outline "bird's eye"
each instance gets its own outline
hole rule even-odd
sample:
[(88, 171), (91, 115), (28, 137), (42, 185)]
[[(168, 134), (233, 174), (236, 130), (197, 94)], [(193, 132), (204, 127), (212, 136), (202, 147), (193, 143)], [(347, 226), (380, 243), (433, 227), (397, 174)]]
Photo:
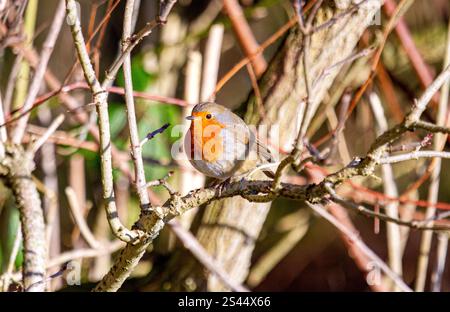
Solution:
[(206, 117), (206, 119), (211, 119), (212, 117), (212, 115), (211, 114), (207, 114)]

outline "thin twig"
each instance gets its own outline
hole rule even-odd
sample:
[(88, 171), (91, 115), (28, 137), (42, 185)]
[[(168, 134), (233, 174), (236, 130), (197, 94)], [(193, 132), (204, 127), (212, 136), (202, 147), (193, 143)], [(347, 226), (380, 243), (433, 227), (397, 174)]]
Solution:
[(12, 98), (14, 93), (14, 89), (16, 84), (21, 67), (23, 59), (23, 51), (19, 51), (21, 52), (16, 56), (13, 64), (8, 78), (8, 82), (5, 93), (4, 104), (4, 110), (8, 117), (11, 111), (11, 106)]
[(218, 74), (220, 60), (221, 54), (222, 42), (224, 31), (224, 26), (220, 24), (216, 24), (211, 27), (206, 45), (205, 51), (203, 59), (204, 59), (202, 77), (202, 82), (200, 100), (205, 101), (214, 100), (215, 98), (214, 91), (216, 86)]
[(105, 88), (114, 80), (125, 59), (129, 56), (131, 52), (146, 36), (150, 35), (155, 28), (160, 25), (164, 25), (167, 21), (167, 17), (177, 0), (161, 0), (159, 13), (155, 19), (149, 22), (139, 31), (135, 34), (131, 36), (127, 39), (129, 42), (127, 48), (122, 51), (122, 52), (110, 67), (107, 71), (105, 79), (102, 84), (102, 87)]
[[(387, 223), (387, 239), (389, 264), (393, 271), (400, 276), (402, 276), (402, 267), (401, 238), (400, 227), (394, 223)], [(377, 135), (383, 133), (388, 130), (388, 125), (382, 104), (380, 99), (376, 93), (371, 93), (369, 97), (370, 98), (370, 102), (378, 128)], [(398, 189), (396, 185), (392, 168), (389, 164), (383, 164), (382, 166), (383, 184), (384, 192), (387, 196), (398, 197)], [(390, 202), (385, 206), (386, 215), (392, 218), (399, 219), (398, 203), (394, 202)], [(396, 288), (393, 289), (395, 292)]]
[[(56, 159), (56, 145), (48, 140), (45, 144), (43, 144), (40, 150), (40, 165), (42, 172), (42, 182), (35, 180), (39, 190), (41, 182), (42, 184), (43, 196), (43, 209), (45, 213), (46, 227), (46, 235), (48, 250), (48, 259), (60, 253), (61, 249), (61, 239), (60, 210), (58, 198), (59, 191), (58, 170), (58, 163)], [(39, 108), (37, 116), (41, 124), (48, 126), (52, 121), (52, 114), (50, 108), (46, 106)], [(53, 291), (62, 287), (62, 280), (53, 279), (47, 286), (47, 291)], [(27, 142), (27, 135), (25, 135), (23, 141)], [(45, 129), (44, 134), (49, 129), (43, 128)]]
[[(32, 46), (33, 41), (35, 33), (35, 29), (37, 17), (38, 5), (38, 0), (29, 0), (24, 2), (24, 8), (26, 7), (23, 26), (23, 46), (28, 47)], [(12, 109), (14, 109), (21, 105), (26, 99), (29, 86), (30, 74), (30, 64), (23, 59), (20, 63), (19, 73), (15, 83), (14, 97), (12, 105)]]
[[(450, 158), (450, 152), (440, 151), (412, 151), (412, 152), (405, 154), (390, 156), (384, 157), (380, 159), (380, 164), (389, 164), (401, 162), (411, 160), (416, 160), (420, 158), (443, 158), (447, 159)], [(428, 200), (428, 202), (434, 202), (429, 200)]]
[(48, 128), (46, 132), (33, 143), (30, 145), (29, 149), (31, 153), (36, 153), (48, 139), (57, 129), (63, 122), (65, 118), (64, 114), (60, 114), (52, 123)]
[[(32, 82), (22, 109), (25, 111), (32, 107), (40, 88), (50, 57), (52, 53), (63, 23), (65, 15), (65, 9), (64, 0), (60, 0), (54, 16), (52, 25), (51, 25), (49, 33), (43, 45), (39, 63), (34, 74)], [(12, 141), (16, 144), (20, 143), (24, 134), (29, 115), (26, 115), (19, 119), (17, 124), (12, 133)]]
[(378, 48), (375, 54), (374, 54), (371, 66), (371, 71), (368, 78), (364, 83), (357, 91), (351, 102), (347, 115), (347, 119), (351, 114), (355, 108), (368, 87), (370, 86), (376, 73), (376, 70), (389, 35), (392, 31), (395, 25), (398, 21), (401, 16), (406, 12), (407, 8), (411, 5), (412, 1), (410, 0), (401, 0), (401, 1), (395, 11), (390, 18), (383, 31), (383, 36)]
[(261, 93), (260, 89), (258, 85), (257, 77), (252, 66), (249, 64), (247, 64), (247, 68), (251, 82), (255, 98), (256, 106), (257, 104), (259, 115), (260, 113), (261, 120), (265, 120), (266, 118), (266, 113), (262, 99)]
[[(82, 89), (90, 89), (89, 85), (84, 82), (76, 82), (57, 89), (57, 90), (49, 92), (37, 98), (30, 109), (23, 112), (14, 117), (10, 116), (7, 120), (0, 124), (0, 127), (4, 127), (6, 125), (16, 121), (27, 114), (28, 114), (41, 105), (45, 103), (52, 98), (59, 95), (69, 101), (73, 102), (73, 100), (67, 93), (77, 90)], [(145, 92), (133, 91), (133, 97), (139, 98), (155, 102), (175, 105), (182, 106), (187, 106), (187, 102), (180, 99), (163, 96), (152, 94)], [(112, 86), (106, 89), (110, 93), (121, 95), (125, 95), (125, 89), (120, 87)], [(75, 106), (68, 111), (71, 112), (79, 111), (88, 107), (86, 104), (82, 106)]]
[(306, 202), (306, 203), (310, 208), (323, 217), (331, 223), (340, 231), (346, 235), (354, 244), (358, 246), (360, 250), (375, 262), (377, 267), (383, 271), (399, 288), (401, 290), (405, 292), (412, 292), (408, 285), (394, 272), (385, 264), (383, 260), (376, 255), (361, 239), (358, 235), (348, 229), (341, 223), (332, 215), (325, 210), (321, 205), (313, 204)]
[(450, 226), (442, 225), (443, 226), (438, 225), (430, 226), (426, 224), (429, 223), (425, 220), (419, 220), (403, 221), (403, 220), (370, 210), (363, 206), (347, 201), (343, 199), (334, 191), (330, 185), (326, 185), (325, 187), (330, 195), (332, 200), (333, 201), (345, 207), (353, 210), (369, 217), (373, 217), (390, 223), (424, 231), (432, 230), (435, 231), (448, 231), (450, 228)]
[(79, 229), (81, 234), (84, 238), (90, 247), (94, 249), (98, 249), (101, 244), (99, 243), (90, 230), (82, 214), (81, 208), (76, 195), (75, 191), (70, 187), (66, 187), (65, 192), (69, 203), (69, 207), (75, 223)]
[[(331, 128), (335, 129), (332, 133), (332, 140), (330, 144), (329, 151), (327, 158), (327, 164), (332, 162), (336, 152), (339, 144), (339, 149), (341, 153), (345, 151), (345, 157), (341, 157), (346, 164), (350, 159), (350, 158), (346, 142), (344, 142), (345, 138), (344, 139), (343, 131), (345, 127), (345, 115), (349, 106), (351, 98), (350, 94), (344, 93), (341, 100), (341, 104), (339, 110), (339, 115), (336, 119), (336, 114), (331, 106), (326, 112)], [(346, 150), (341, 152), (341, 145)], [(334, 121), (335, 125), (331, 124), (333, 119), (338, 121)]]
[(169, 122), (158, 129), (153, 131), (149, 132), (146, 136), (140, 143), (140, 145), (141, 147), (149, 141), (153, 139), (157, 134), (160, 134), (164, 132), (170, 125)]
[(97, 109), (100, 134), (101, 160), (101, 169), (103, 189), (103, 196), (107, 213), (108, 220), (113, 233), (120, 239), (126, 242), (131, 242), (136, 240), (139, 234), (133, 231), (128, 230), (121, 222), (118, 215), (114, 195), (112, 167), (111, 142), (108, 107), (107, 106), (107, 93), (103, 88), (97, 78), (91, 63), (89, 55), (86, 49), (85, 42), (82, 32), (80, 21), (78, 15), (76, 1), (72, 0), (66, 0), (67, 14), (67, 20), (70, 27), (80, 63), (82, 67), (86, 80), (91, 88)]
[(248, 292), (249, 290), (243, 286), (239, 284), (237, 284), (221, 266), (221, 264), (214, 260), (212, 257), (203, 247), (198, 241), (195, 236), (188, 231), (184, 229), (182, 225), (177, 220), (173, 219), (168, 223), (171, 229), (177, 236), (183, 244), (185, 248), (189, 250), (204, 267), (219, 278), (223, 283), (233, 291), (238, 292)]
[(86, 249), (79, 249), (65, 252), (54, 258), (50, 259), (47, 265), (47, 268), (51, 268), (62, 264), (70, 261), (82, 258), (92, 258), (113, 253), (117, 251), (122, 248), (123, 248), (124, 244), (121, 240), (116, 240), (106, 245), (102, 245), (95, 249), (94, 248)]
[(161, 179), (148, 182), (145, 187), (147, 188), (152, 187), (158, 186), (162, 186), (168, 191), (169, 195), (173, 196), (177, 195), (177, 193), (170, 185), (167, 181), (173, 174), (175, 172), (171, 171), (165, 176), (165, 177)]
[(360, 58), (362, 58), (372, 54), (374, 51), (374, 49), (370, 47), (351, 55), (340, 61), (339, 61), (323, 70), (321, 74), (315, 79), (314, 80), (312, 84), (314, 90), (315, 85), (323, 79), (328, 75), (335, 69), (340, 67), (343, 65), (351, 63), (356, 60)]
[[(420, 252), (417, 270), (417, 274), (415, 288), (416, 291), (424, 291), (429, 259), (433, 232), (427, 232), (422, 234), (420, 248)], [(438, 157), (433, 160), (435, 164), (431, 173), (431, 181), (428, 192), (428, 200), (431, 204), (426, 211), (426, 218), (432, 218), (436, 213), (436, 209), (435, 204), (438, 199), (440, 181), (442, 157)], [(433, 275), (434, 278), (432, 288), (434, 291), (440, 289), (445, 258), (448, 242), (444, 242), (449, 236), (443, 235), (439, 237), (438, 245), (439, 256), (436, 263), (436, 268)], [(450, 87), (450, 83), (448, 80), (442, 87), (436, 120), (436, 126), (445, 127), (447, 114), (448, 100)], [(445, 146), (448, 134), (436, 134), (433, 141), (433, 149), (438, 150), (442, 150)], [(444, 68), (450, 65), (450, 21), (448, 27), (446, 53), (444, 59)], [(444, 263), (440, 263), (443, 257)]]
[(441, 233), (437, 235), (438, 239), (437, 252), (436, 259), (436, 263), (435, 267), (431, 276), (431, 290), (434, 292), (441, 292), (441, 286), (444, 272), (446, 263), (448, 244), (449, 238), (448, 233)]
[[(308, 232), (310, 223), (309, 224), (310, 214), (308, 210), (304, 210), (300, 211), (297, 211), (285, 217), (286, 218), (292, 218), (292, 222), (295, 224), (293, 228), (281, 238), (278, 242), (262, 255), (252, 267), (247, 280), (248, 285), (252, 287), (258, 286), (266, 277), (294, 248), (298, 243)], [(282, 220), (279, 220), (278, 224), (281, 224)]]
[[(184, 99), (190, 104), (194, 105), (200, 102), (200, 98), (202, 67), (202, 54), (198, 51), (190, 51), (188, 55), (184, 88)], [(205, 176), (196, 170), (182, 170), (180, 174), (178, 191), (183, 195), (194, 189), (203, 187), (205, 183)], [(179, 220), (185, 229), (189, 229), (192, 222), (199, 208), (195, 208), (179, 217)], [(183, 107), (181, 116), (183, 121), (183, 129), (189, 129), (190, 121), (185, 118), (191, 114), (191, 107)], [(191, 163), (184, 157), (174, 157), (178, 165), (182, 168), (188, 168), (192, 167)], [(186, 154), (184, 148), (180, 153)], [(223, 1), (217, 1), (221, 4)], [(212, 2), (210, 6), (215, 5)]]
[(4, 292), (8, 291), (10, 283), (10, 279), (13, 273), (14, 268), (17, 256), (20, 250), (22, 239), (21, 225), (19, 224), (17, 228), (17, 230), (12, 249), (11, 250), (7, 264), (6, 269), (7, 267), (5, 274), (4, 273), (3, 286), (3, 290)]
[[(131, 144), (131, 158), (134, 164), (135, 178), (134, 183), (138, 196), (141, 209), (146, 210), (150, 209), (150, 201), (148, 193), (145, 187), (146, 181), (143, 159), (142, 158), (142, 145), (140, 142), (136, 116), (135, 106), (133, 94), (133, 87), (131, 67), (131, 57), (129, 53), (125, 57), (123, 65), (124, 78), (125, 82), (125, 97), (126, 101), (128, 125)], [(122, 53), (127, 49), (129, 45), (128, 41), (133, 31), (132, 25), (134, 10), (138, 10), (139, 8), (135, 6), (135, 0), (127, 0), (125, 10), (123, 26), (122, 45)]]
[[(2, 159), (4, 157), (5, 153), (5, 148), (4, 144), (6, 143), (7, 139), (7, 131), (5, 126), (1, 127), (0, 128), (0, 159)], [(2, 95), (0, 91), (0, 124), (3, 124), (5, 120), (5, 117), (3, 109), (3, 106)]]
[[(231, 21), (232, 26), (234, 31), (241, 46), (244, 51), (246, 56), (250, 56), (258, 50), (259, 45), (245, 17), (242, 9), (237, 0), (224, 0), (223, 2), (224, 8)], [(252, 66), (257, 77), (259, 77), (263, 74), (267, 67), (267, 63), (264, 58), (263, 54), (258, 54), (251, 62)]]
[[(400, 17), (396, 26), (395, 25), (395, 30), (399, 38), (404, 50), (411, 62), (412, 67), (413, 67), (417, 74), (423, 87), (425, 88), (431, 84), (433, 80), (433, 76), (431, 72), (413, 41), (412, 36), (403, 18)], [(386, 0), (383, 8), (388, 16), (393, 16), (398, 6), (391, 0)]]

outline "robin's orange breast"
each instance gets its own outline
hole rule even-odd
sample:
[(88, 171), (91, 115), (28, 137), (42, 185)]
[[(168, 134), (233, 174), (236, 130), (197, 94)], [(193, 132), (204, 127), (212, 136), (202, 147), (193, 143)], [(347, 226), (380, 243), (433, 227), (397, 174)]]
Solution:
[(206, 118), (207, 114), (206, 112), (197, 112), (192, 114), (196, 119), (192, 122), (190, 127), (191, 143), (191, 159), (198, 159), (199, 155), (201, 155), (201, 159), (210, 162), (215, 162), (221, 157), (224, 150), (223, 142), (223, 138), (221, 134), (222, 130), (227, 126), (214, 119), (210, 119)]

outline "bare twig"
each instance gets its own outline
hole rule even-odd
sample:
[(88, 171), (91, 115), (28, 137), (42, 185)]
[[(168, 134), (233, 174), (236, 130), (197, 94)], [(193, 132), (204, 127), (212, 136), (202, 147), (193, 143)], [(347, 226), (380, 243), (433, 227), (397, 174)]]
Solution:
[[(250, 56), (258, 50), (259, 46), (258, 42), (257, 42), (249, 25), (237, 0), (224, 0), (223, 2), (224, 8), (230, 19), (234, 31), (241, 46), (244, 51), (246, 56)], [(259, 54), (251, 62), (257, 77), (260, 77), (267, 67), (267, 63), (264, 58), (263, 54)]]
[(69, 203), (69, 207), (75, 223), (79, 229), (81, 234), (84, 238), (90, 247), (94, 249), (99, 249), (100, 243), (96, 239), (90, 230), (82, 214), (82, 211), (75, 192), (71, 187), (66, 187), (65, 192)]
[(101, 169), (103, 189), (103, 198), (105, 202), (108, 220), (113, 232), (117, 237), (126, 242), (135, 241), (139, 234), (133, 231), (128, 230), (121, 222), (118, 215), (114, 196), (112, 167), (111, 144), (109, 118), (107, 104), (107, 93), (98, 80), (91, 63), (90, 58), (85, 46), (85, 41), (82, 32), (77, 10), (77, 6), (75, 0), (66, 0), (67, 14), (67, 20), (70, 27), (77, 52), (86, 80), (91, 88), (99, 117), (99, 121), (101, 156)]
[(211, 27), (208, 38), (204, 55), (204, 59), (202, 76), (202, 82), (200, 100), (203, 101), (214, 100), (215, 98), (214, 92), (217, 80), (219, 67), (224, 29), (223, 25), (219, 24), (216, 24)]
[(110, 67), (106, 73), (106, 77), (102, 84), (102, 87), (105, 88), (114, 80), (119, 70), (126, 58), (131, 52), (144, 38), (152, 33), (153, 29), (160, 25), (165, 24), (168, 16), (171, 10), (177, 1), (178, 0), (160, 0), (160, 9), (156, 19), (149, 22), (138, 32), (127, 39), (129, 41), (127, 48), (122, 51), (122, 52)]
[(171, 197), (178, 195), (178, 194), (171, 186), (168, 182), (167, 183), (168, 178), (172, 176), (174, 172), (172, 171), (170, 171), (164, 178), (157, 180), (151, 181), (146, 184), (146, 188), (158, 186), (163, 186), (168, 192)]
[(248, 292), (249, 290), (243, 286), (235, 282), (221, 266), (221, 265), (214, 260), (203, 247), (194, 236), (189, 231), (185, 230), (181, 224), (177, 220), (173, 219), (168, 223), (171, 229), (177, 236), (183, 244), (185, 248), (189, 250), (204, 267), (214, 274), (228, 287), (232, 290), (238, 292)]
[(331, 163), (339, 145), (339, 151), (344, 154), (344, 157), (341, 157), (344, 162), (347, 163), (350, 161), (350, 156), (345, 139), (343, 132), (345, 125), (345, 117), (351, 98), (350, 94), (346, 93), (342, 96), (341, 104), (339, 110), (339, 115), (336, 119), (336, 114), (331, 106), (326, 112), (331, 128), (335, 129), (332, 133), (332, 140), (330, 144), (329, 151), (327, 158), (327, 163)]
[[(46, 226), (46, 235), (48, 250), (48, 258), (55, 256), (61, 252), (61, 236), (60, 213), (58, 197), (59, 192), (58, 173), (58, 165), (56, 157), (56, 145), (48, 140), (45, 144), (43, 144), (40, 150), (40, 165), (43, 175), (42, 179), (43, 195), (43, 209), (45, 213)], [(50, 108), (46, 106), (39, 108), (37, 116), (42, 125), (47, 126), (52, 123), (52, 114)], [(59, 279), (53, 279), (47, 286), (47, 290), (52, 291), (62, 287), (62, 281)], [(26, 144), (28, 138), (26, 134), (23, 140)], [(49, 129), (45, 128), (44, 134)], [(39, 182), (36, 182), (36, 183), (39, 188)], [(27, 133), (29, 127), (27, 125)]]
[(66, 117), (62, 114), (60, 114), (52, 123), (44, 134), (35, 141), (35, 142), (30, 145), (29, 149), (31, 153), (36, 153), (41, 147), (48, 139), (57, 129), (62, 123)]
[(257, 77), (252, 66), (249, 64), (246, 65), (251, 82), (253, 90), (255, 96), (255, 100), (257, 105), (260, 116), (263, 120), (267, 117), (266, 114), (263, 103), (261, 94), (260, 89), (258, 85)]
[(431, 226), (427, 225), (428, 220), (418, 220), (404, 221), (400, 219), (392, 217), (386, 214), (379, 213), (368, 209), (362, 205), (358, 205), (343, 199), (339, 196), (336, 193), (331, 187), (332, 186), (327, 185), (325, 187), (330, 195), (332, 200), (337, 203), (349, 209), (355, 210), (357, 212), (367, 216), (377, 218), (384, 221), (397, 225), (405, 226), (413, 229), (417, 229), (425, 231), (427, 230), (440, 231), (449, 231), (450, 227), (445, 225), (442, 226), (436, 225)]
[[(425, 286), (429, 257), (429, 252), (431, 248), (432, 234), (431, 232), (422, 233), (419, 259), (418, 264), (415, 291), (423, 291)], [(426, 211), (426, 218), (432, 218), (436, 213), (436, 208), (434, 205), (438, 199), (441, 169), (441, 162), (442, 156), (438, 156), (438, 158), (434, 159), (435, 165), (431, 173), (431, 181), (428, 193), (428, 200), (431, 204)], [(433, 276), (434, 278), (432, 286), (433, 291), (440, 289), (440, 285), (445, 262), (446, 249), (448, 244), (445, 240), (449, 240), (447, 234), (439, 236), (438, 245), (439, 256), (437, 259), (437, 264)], [(447, 113), (448, 101), (450, 87), (450, 83), (448, 80), (442, 87), (438, 110), (436, 120), (436, 125), (441, 127), (445, 126)], [(445, 146), (448, 134), (436, 134), (433, 141), (433, 149), (438, 150), (442, 150)], [(450, 21), (448, 27), (446, 54), (444, 58), (444, 68), (450, 65)], [(428, 74), (428, 71), (421, 70), (419, 73)], [(440, 262), (444, 259), (444, 264)]]
[[(128, 125), (131, 144), (131, 158), (133, 162), (135, 171), (135, 181), (134, 181), (140, 204), (141, 209), (146, 210), (150, 209), (150, 201), (147, 190), (145, 187), (146, 181), (143, 159), (142, 158), (142, 145), (140, 142), (136, 116), (134, 99), (133, 94), (133, 86), (131, 68), (131, 57), (129, 53), (125, 57), (123, 65), (125, 84), (125, 95), (127, 110)], [(122, 53), (129, 47), (128, 41), (133, 31), (132, 23), (134, 11), (139, 9), (135, 7), (135, 0), (127, 0), (124, 17), (122, 41)]]
[[(305, 236), (309, 229), (309, 224), (310, 214), (308, 210), (303, 210), (301, 211), (297, 211), (290, 215), (286, 216), (286, 218), (291, 218), (295, 225), (289, 232), (264, 254), (262, 255), (252, 267), (247, 280), (248, 286), (255, 287), (261, 283), (270, 271), (276, 267), (293, 249), (301, 239)], [(278, 222), (281, 224), (282, 220)]]
[(23, 58), (23, 54), (19, 53), (16, 57), (13, 64), (8, 78), (8, 82), (5, 93), (4, 104), (4, 110), (7, 115), (9, 115), (11, 111), (11, 105), (12, 99), (14, 92), (14, 88), (16, 84), (21, 67)]
[[(73, 147), (79, 149), (79, 148), (95, 152), (99, 151), (97, 142), (87, 141), (83, 141), (78, 139), (66, 132), (62, 131), (57, 131), (48, 138), (47, 142), (51, 142), (58, 145), (67, 146)], [(27, 125), (27, 131), (30, 135), (29, 136), (25, 135), (24, 139), (24, 143), (31, 142), (31, 137), (36, 138), (37, 136), (41, 136), (46, 132), (47, 128), (37, 126), (33, 125)]]
[(83, 249), (79, 249), (65, 252), (54, 258), (50, 259), (48, 263), (47, 268), (51, 268), (62, 264), (70, 261), (82, 258), (92, 258), (104, 255), (113, 253), (117, 251), (125, 245), (121, 240), (116, 240), (106, 245), (102, 245), (97, 248)]
[(14, 240), (13, 247), (9, 256), (8, 263), (7, 261), (6, 271), (3, 276), (3, 290), (4, 292), (8, 291), (10, 283), (10, 282), (13, 272), (16, 259), (19, 252), (22, 241), (22, 232), (20, 224), (19, 224), (17, 228), (16, 236)]
[[(186, 73), (184, 89), (184, 99), (190, 104), (194, 105), (200, 102), (200, 98), (202, 67), (202, 54), (198, 51), (189, 51), (186, 67)], [(203, 187), (205, 182), (205, 176), (196, 170), (182, 170), (178, 188), (180, 193), (183, 195), (194, 189)], [(189, 229), (192, 222), (197, 212), (198, 208), (195, 208), (190, 211), (179, 218), (180, 223), (183, 225), (185, 229)], [(191, 107), (185, 106), (182, 111), (183, 129), (188, 129), (190, 122), (185, 117), (191, 115)], [(190, 168), (192, 166), (188, 159), (181, 157), (176, 157), (180, 159), (176, 160), (180, 167)], [(181, 153), (185, 152), (183, 147)], [(210, 6), (214, 5), (213, 1)], [(219, 1), (221, 5), (223, 1)]]
[[(0, 159), (4, 157), (5, 152), (5, 148), (4, 144), (6, 143), (7, 139), (7, 133), (6, 128), (7, 127), (4, 126), (0, 127)], [(3, 106), (2, 95), (0, 91), (0, 123), (3, 124), (5, 120), (5, 117), (3, 109)]]
[(321, 80), (332, 72), (333, 69), (338, 68), (343, 65), (351, 63), (356, 60), (360, 58), (366, 57), (374, 52), (374, 48), (368, 48), (353, 54), (346, 58), (332, 65), (327, 68), (316, 78), (314, 80), (312, 84), (313, 88)]
[[(392, 156), (388, 156), (380, 159), (380, 163), (383, 164), (389, 164), (401, 162), (403, 161), (414, 160), (421, 158), (443, 158), (447, 159), (450, 158), (450, 152), (440, 151), (412, 151), (412, 152), (405, 154), (396, 155)], [(433, 201), (427, 200), (431, 203)]]
[(45, 267), (47, 255), (47, 250), (45, 224), (40, 197), (37, 191), (36, 186), (32, 178), (32, 173), (35, 165), (33, 161), (34, 154), (27, 153), (21, 146), (11, 145), (6, 145), (6, 156), (1, 161), (1, 166), (2, 175), (10, 186), (14, 194), (15, 200), (20, 212), (22, 232), (24, 243), (24, 263), (23, 268), (24, 286), (27, 291), (45, 291), (45, 283), (35, 283), (45, 278)]
[[(387, 223), (387, 242), (388, 248), (389, 264), (393, 271), (400, 276), (402, 276), (402, 254), (400, 245), (401, 243), (401, 235), (399, 226), (394, 223)], [(377, 136), (388, 130), (388, 126), (381, 101), (376, 93), (370, 93), (370, 102), (378, 127)], [(394, 197), (398, 197), (398, 189), (396, 185), (392, 168), (389, 164), (382, 165), (383, 184), (384, 192), (387, 196)], [(397, 219), (399, 218), (398, 203), (394, 202), (390, 202), (385, 207), (387, 216)]]
[(390, 18), (388, 22), (384, 28), (383, 35), (382, 39), (376, 52), (373, 57), (371, 68), (369, 76), (365, 82), (357, 91), (351, 102), (347, 115), (347, 119), (348, 118), (357, 105), (366, 90), (371, 84), (376, 73), (377, 68), (383, 51), (389, 35), (395, 26), (399, 19), (406, 11), (408, 7), (412, 4), (412, 0), (401, 0), (398, 6), (395, 11)]
[[(411, 64), (416, 72), (419, 78), (421, 83), (424, 88), (428, 86), (432, 83), (433, 79), (433, 75), (428, 67), (413, 41), (412, 36), (403, 18), (400, 17), (396, 26), (395, 27), (396, 32), (405, 51), (411, 61)], [(394, 15), (396, 10), (398, 6), (391, 0), (386, 0), (383, 8), (389, 17), (390, 16)]]
[(432, 133), (427, 135), (419, 142), (410, 142), (398, 145), (388, 147), (388, 152), (392, 153), (395, 152), (406, 152), (410, 151), (419, 150), (425, 147), (426, 147), (432, 143), (433, 134)]
[[(27, 97), (21, 111), (25, 111), (32, 107), (38, 93), (51, 55), (56, 41), (60, 32), (65, 16), (65, 9), (64, 0), (60, 0), (48, 35), (44, 43), (40, 58), (39, 64), (36, 69)], [(20, 143), (24, 134), (29, 115), (26, 115), (17, 121), (18, 122), (12, 133), (12, 141), (16, 144)]]
[(438, 242), (436, 259), (436, 263), (435, 267), (431, 276), (431, 283), (432, 285), (431, 290), (434, 292), (441, 292), (441, 286), (446, 262), (448, 245), (448, 239), (449, 241), (448, 233), (439, 233), (438, 236)]
[(408, 285), (394, 272), (384, 263), (382, 259), (377, 256), (355, 233), (349, 230), (333, 216), (324, 209), (321, 205), (313, 204), (306, 202), (309, 207), (327, 220), (331, 223), (340, 231), (346, 235), (355, 244), (370, 258), (375, 262), (377, 267), (383, 271), (397, 286), (401, 290), (407, 292), (412, 292)]
[[(21, 105), (26, 100), (27, 92), (29, 87), (30, 73), (30, 68), (29, 63), (22, 60), (19, 65), (19, 70), (17, 78), (15, 82), (14, 93), (14, 99), (12, 104), (12, 108), (15, 109)], [(24, 3), (23, 10), (26, 6), (23, 27), (23, 46), (29, 47), (32, 45), (35, 33), (35, 29), (37, 17), (38, 5), (38, 0), (29, 0)]]
[(149, 132), (146, 136), (140, 143), (140, 145), (141, 147), (149, 141), (153, 139), (157, 134), (160, 134), (164, 132), (170, 125), (169, 123), (166, 124), (156, 130)]

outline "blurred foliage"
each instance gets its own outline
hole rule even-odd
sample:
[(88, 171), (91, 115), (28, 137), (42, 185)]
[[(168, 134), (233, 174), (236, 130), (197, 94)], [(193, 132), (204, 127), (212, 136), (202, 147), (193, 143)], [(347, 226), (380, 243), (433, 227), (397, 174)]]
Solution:
[[(4, 202), (2, 210), (0, 216), (0, 249), (1, 253), (0, 264), (1, 272), (5, 272), (7, 268), (10, 257), (14, 244), (19, 225), (20, 225), (20, 215), (14, 200), (14, 198), (10, 192), (5, 192), (10, 194)], [(15, 268), (19, 268), (22, 264), (23, 260), (23, 249), (21, 245), (15, 261)]]
[[(168, 129), (145, 144), (142, 149), (143, 159), (164, 160), (171, 160), (171, 150), (172, 144), (179, 138), (171, 136), (172, 127), (180, 122), (180, 108), (174, 105), (169, 105), (136, 98), (135, 101), (136, 112), (138, 117), (138, 128), (139, 136), (141, 140), (145, 138), (147, 134), (159, 128), (168, 122), (171, 126)], [(156, 73), (150, 73), (145, 69), (143, 53), (133, 56), (132, 65), (132, 78), (135, 91), (150, 92), (157, 81), (158, 77)], [(114, 102), (110, 106), (111, 130), (111, 135), (116, 145), (122, 149), (127, 149), (128, 140), (124, 140), (123, 136), (118, 135), (126, 130), (127, 120), (124, 101), (120, 103)], [(164, 177), (171, 170), (165, 167), (145, 162), (145, 167), (146, 177), (148, 181)], [(124, 83), (123, 70), (118, 74), (117, 83), (119, 86), (124, 87)]]

